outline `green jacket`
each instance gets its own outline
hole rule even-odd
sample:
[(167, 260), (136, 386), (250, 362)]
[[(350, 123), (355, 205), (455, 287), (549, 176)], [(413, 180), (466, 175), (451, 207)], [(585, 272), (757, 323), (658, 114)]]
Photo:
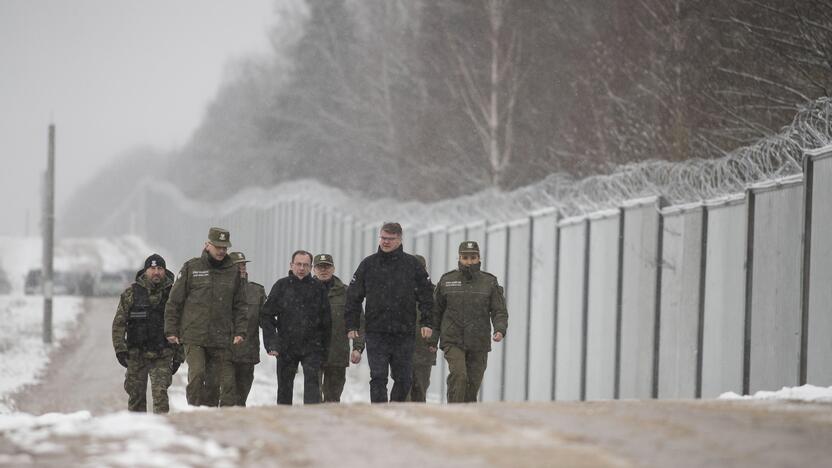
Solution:
[[(128, 314), (133, 304), (133, 290), (132, 285), (121, 294), (120, 299), (112, 325), (112, 342), (116, 353), (129, 351), (126, 339)], [(147, 289), (151, 304), (157, 305), (162, 298), (162, 293), (173, 285), (173, 274), (168, 272), (161, 284), (155, 287), (150, 283), (146, 279), (143, 275), (137, 275), (135, 283)]]
[(435, 290), (435, 307), (440, 326), (440, 345), (443, 350), (449, 345), (475, 351), (491, 350), (492, 324), (494, 333), (499, 332), (506, 336), (508, 317), (503, 290), (494, 275), (480, 270), (478, 264), (469, 269), (463, 268), (451, 271), (442, 276)]
[(245, 285), (245, 292), (247, 308), (246, 312), (248, 323), (248, 328), (245, 341), (237, 345), (232, 345), (232, 362), (256, 363), (260, 362), (259, 316), (261, 308), (266, 299), (265, 291), (263, 286), (255, 282), (250, 282), (242, 280)]
[[(332, 326), (332, 330), (329, 350), (327, 359), (324, 363), (325, 366), (334, 367), (348, 367), (351, 349), (347, 334), (344, 316), (344, 311), (346, 300), (346, 287), (343, 283), (337, 276), (333, 276), (330, 284), (324, 283), (328, 289), (328, 297), (331, 309)], [(363, 316), (362, 314), (361, 327), (359, 331), (360, 338), (353, 340), (353, 344), (352, 349), (361, 352), (364, 350), (363, 325)]]
[[(435, 330), (430, 338), (423, 338), (421, 334), (420, 315), (417, 307), (417, 319), (416, 334), (413, 358), (413, 366), (434, 366), (436, 363), (436, 352), (435, 350), (438, 346), (439, 335)], [(434, 347), (434, 352), (429, 350), (430, 347)]]
[(172, 288), (165, 310), (165, 336), (179, 336), (180, 343), (209, 347), (230, 347), (234, 335), (246, 337), (247, 325), (245, 293), (238, 269), (227, 255), (217, 268), (211, 265), (207, 251), (203, 251), (202, 256), (187, 261), (183, 266)]

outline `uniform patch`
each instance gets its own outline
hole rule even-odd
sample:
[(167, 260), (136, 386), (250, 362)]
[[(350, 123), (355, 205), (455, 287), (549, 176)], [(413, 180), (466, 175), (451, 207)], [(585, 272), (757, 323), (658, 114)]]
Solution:
[(443, 284), (447, 287), (458, 287), (462, 286), (462, 282), (460, 281), (447, 281)]
[(203, 270), (205, 271), (192, 271), (192, 277), (205, 277), (209, 276), (210, 272), (207, 270)]

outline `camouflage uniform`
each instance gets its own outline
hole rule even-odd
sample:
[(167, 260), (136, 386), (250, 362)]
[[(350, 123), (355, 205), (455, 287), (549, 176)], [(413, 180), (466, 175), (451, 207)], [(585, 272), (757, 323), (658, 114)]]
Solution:
[[(413, 383), (407, 401), (422, 402), (426, 401), (427, 390), (430, 384), (430, 379), (432, 367), (436, 365), (436, 349), (438, 346), (438, 333), (434, 333), (430, 338), (423, 338), (421, 335), (421, 326), (417, 325), (415, 331), (415, 342), (413, 360)], [(424, 257), (420, 255), (414, 255), (425, 268), (426, 262)], [(417, 307), (417, 323), (420, 323), (420, 314)]]
[[(447, 399), (449, 403), (458, 402), (475, 402), (487, 364), (487, 355), (491, 348), (492, 324), (494, 333), (499, 332), (506, 335), (508, 318), (503, 291), (494, 275), (480, 270), (480, 263), (467, 267), (461, 266), (456, 270), (450, 271), (441, 277), (435, 291), (435, 302), (440, 325), (440, 347), (444, 352), (449, 368)], [(479, 251), (475, 242), (465, 241), (460, 247), (460, 253)]]
[(259, 315), (266, 298), (264, 287), (257, 283), (244, 281), (246, 285), (245, 289), (248, 323), (247, 338), (243, 343), (232, 345), (231, 360), (233, 365), (236, 389), (238, 399), (237, 406), (245, 406), (253, 382), (255, 365), (260, 362)]
[[(158, 340), (144, 345), (134, 345), (132, 337), (128, 344), (128, 322), (137, 319), (131, 318), (131, 311), (134, 307), (134, 287), (145, 288), (151, 306), (159, 306), (161, 301), (165, 300), (173, 284), (173, 273), (168, 271), (163, 282), (158, 285), (154, 285), (144, 277), (142, 271), (136, 276), (136, 282), (123, 292), (112, 325), (112, 341), (116, 354), (127, 352), (127, 369), (125, 375), (124, 388), (128, 395), (128, 410), (142, 412), (147, 410), (146, 394), (148, 375), (150, 379), (154, 413), (167, 413), (169, 409), (167, 390), (172, 380), (172, 366), (178, 367), (178, 363), (182, 361), (182, 356), (165, 342), (163, 329), (158, 329)], [(133, 315), (139, 315), (134, 311)]]
[[(349, 365), (349, 361), (351, 350), (344, 319), (344, 310), (346, 299), (346, 287), (336, 275), (330, 281), (323, 284), (328, 287), (328, 298), (330, 303), (332, 320), (330, 345), (327, 358), (322, 367), (321, 380), (322, 402), (339, 402), (346, 380), (346, 369)], [(361, 337), (352, 341), (352, 349), (362, 353), (364, 349), (363, 326), (359, 333)]]
[[(245, 289), (238, 269), (233, 263), (231, 257), (227, 256), (217, 265), (212, 264), (213, 259), (205, 250), (200, 257), (193, 258), (184, 264), (172, 288), (165, 312), (165, 337), (177, 336), (185, 348), (185, 358), (188, 364), (188, 383), (185, 394), (189, 405), (208, 405), (206, 392), (217, 386), (206, 380), (206, 374), (218, 377), (220, 390), (219, 401), (220, 406), (231, 406), (237, 403), (233, 370), (229, 354), (233, 335), (245, 338), (247, 327)], [(209, 232), (209, 242), (222, 246), (219, 241), (230, 247), (228, 231), (212, 228)]]

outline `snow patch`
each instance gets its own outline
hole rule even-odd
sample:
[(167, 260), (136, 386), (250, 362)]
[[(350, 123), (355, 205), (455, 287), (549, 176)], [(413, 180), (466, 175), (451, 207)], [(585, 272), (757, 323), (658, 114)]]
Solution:
[(784, 400), (814, 402), (832, 403), (832, 386), (828, 387), (820, 387), (808, 384), (797, 387), (784, 387), (778, 391), (759, 391), (752, 395), (742, 395), (732, 392), (726, 392), (718, 396), (718, 399), (731, 400)]
[(69, 414), (49, 413), (38, 417), (23, 413), (0, 415), (0, 434), (25, 453), (37, 455), (67, 455), (73, 460), (84, 459), (91, 466), (200, 466), (233, 467), (240, 456), (236, 448), (225, 448), (211, 440), (204, 440), (177, 432), (164, 417), (139, 413), (119, 412), (93, 418), (87, 410)]

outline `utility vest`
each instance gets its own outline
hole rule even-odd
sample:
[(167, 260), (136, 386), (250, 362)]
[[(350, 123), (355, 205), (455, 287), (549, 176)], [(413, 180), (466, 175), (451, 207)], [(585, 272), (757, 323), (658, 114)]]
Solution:
[(169, 346), (164, 334), (164, 322), (165, 306), (169, 296), (170, 288), (165, 288), (158, 304), (152, 306), (147, 289), (134, 283), (132, 287), (133, 293), (133, 303), (128, 313), (127, 324), (127, 344), (129, 348), (140, 348), (146, 351), (157, 351)]

